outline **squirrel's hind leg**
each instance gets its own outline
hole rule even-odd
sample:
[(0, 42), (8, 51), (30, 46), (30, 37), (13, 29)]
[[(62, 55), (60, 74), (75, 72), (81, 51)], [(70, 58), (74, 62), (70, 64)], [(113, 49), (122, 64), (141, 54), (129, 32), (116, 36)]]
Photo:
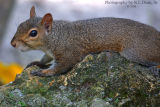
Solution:
[[(131, 61), (138, 63), (147, 67), (149, 67), (150, 71), (152, 72), (155, 77), (160, 77), (160, 65), (157, 64), (159, 63), (155, 63), (152, 61), (151, 61), (147, 59), (154, 56), (149, 56), (149, 53), (147, 57), (147, 53), (145, 56), (143, 52), (143, 56), (139, 56), (141, 55), (134, 53), (137, 52), (133, 49), (131, 48), (126, 50), (125, 50), (119, 53), (122, 55), (122, 56)], [(159, 66), (154, 66), (157, 65)]]

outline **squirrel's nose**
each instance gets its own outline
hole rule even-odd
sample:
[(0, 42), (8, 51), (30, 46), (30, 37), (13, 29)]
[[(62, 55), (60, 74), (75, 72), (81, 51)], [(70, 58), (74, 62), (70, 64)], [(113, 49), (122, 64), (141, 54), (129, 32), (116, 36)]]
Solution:
[(11, 45), (15, 48), (16, 47), (16, 43), (12, 41), (11, 40)]

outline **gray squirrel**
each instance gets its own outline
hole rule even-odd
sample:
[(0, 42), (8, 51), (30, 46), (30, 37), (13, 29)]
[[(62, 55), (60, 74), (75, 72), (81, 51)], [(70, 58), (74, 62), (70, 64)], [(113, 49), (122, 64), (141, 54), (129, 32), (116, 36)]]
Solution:
[(42, 17), (37, 17), (35, 11), (35, 7), (33, 6), (30, 11), (30, 18), (24, 22), (19, 25), (18, 29), (11, 42), (12, 46), (21, 50), (21, 51), (36, 50), (42, 50), (45, 54), (41, 61), (31, 63), (31, 65), (42, 64), (43, 66), (54, 59), (55, 61), (55, 67), (48, 69), (44, 69), (40, 71), (35, 71), (30, 74), (40, 76), (52, 76), (64, 73), (72, 68), (76, 64), (83, 60), (85, 56), (91, 53), (96, 53), (104, 51), (113, 51), (118, 52), (127, 59), (131, 61), (136, 62), (143, 65), (150, 66), (157, 66), (159, 69), (160, 59), (160, 32), (154, 28), (148, 25), (137, 22), (129, 19), (117, 18), (106, 17), (102, 18), (96, 18), (92, 19), (75, 21), (71, 22), (69, 21), (53, 20), (52, 14), (48, 13)]

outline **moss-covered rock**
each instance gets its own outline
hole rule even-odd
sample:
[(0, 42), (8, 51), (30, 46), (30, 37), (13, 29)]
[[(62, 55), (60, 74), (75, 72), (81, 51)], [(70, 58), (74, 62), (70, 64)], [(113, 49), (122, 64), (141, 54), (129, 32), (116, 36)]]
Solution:
[(24, 70), (22, 74), (17, 76), (16, 80), (12, 83), (0, 87), (0, 107), (34, 107), (65, 107), (63, 106), (72, 107), (102, 107), (125, 106), (139, 106), (158, 107), (160, 104), (160, 79), (152, 76), (147, 68), (134, 63), (127, 60), (116, 53), (110, 54), (103, 52), (95, 55), (89, 55), (80, 63), (75, 66), (71, 71), (64, 75), (51, 77), (35, 77), (30, 75), (31, 71), (39, 69), (37, 66), (33, 66), (25, 70)]

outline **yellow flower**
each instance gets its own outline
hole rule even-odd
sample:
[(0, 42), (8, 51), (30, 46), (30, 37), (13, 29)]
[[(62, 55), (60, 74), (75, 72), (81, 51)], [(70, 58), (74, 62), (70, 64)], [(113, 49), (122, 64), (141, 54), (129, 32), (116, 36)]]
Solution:
[(2, 84), (6, 84), (15, 80), (16, 75), (21, 73), (23, 69), (20, 65), (13, 63), (9, 65), (6, 65), (1, 62), (0, 63), (0, 81)]

